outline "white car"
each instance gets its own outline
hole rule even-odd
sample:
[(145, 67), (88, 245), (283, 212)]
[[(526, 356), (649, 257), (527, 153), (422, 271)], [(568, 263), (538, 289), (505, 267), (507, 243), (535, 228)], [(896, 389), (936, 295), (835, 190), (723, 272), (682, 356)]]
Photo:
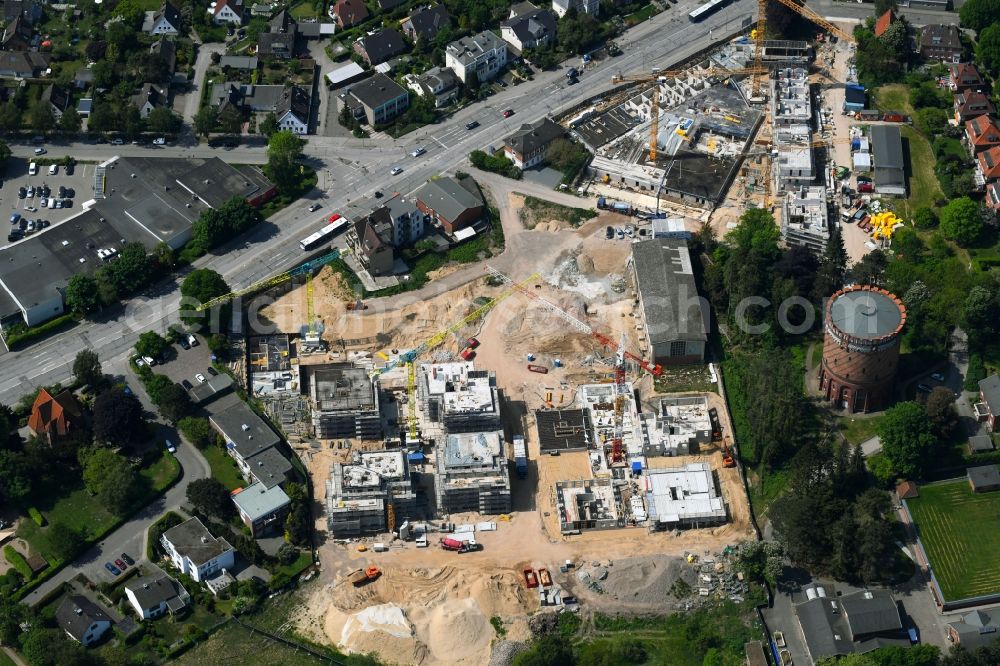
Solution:
[(168, 452), (172, 454), (176, 453), (176, 448), (172, 442), (168, 439), (166, 440), (165, 441), (165, 445)]
[(34, 148), (34, 153), (36, 156), (39, 155), (43, 155), (47, 153), (46, 149), (42, 148), (36, 148), (35, 150)]
[(414, 158), (418, 157), (426, 152), (426, 148), (422, 147), (418, 147), (410, 153), (411, 157), (415, 157)]
[(321, 204), (317, 202), (312, 204), (308, 207), (308, 211), (311, 212), (315, 212), (315, 211), (320, 209), (321, 208)]
[(166, 141), (165, 142), (165, 138), (161, 137), (153, 139), (153, 144), (156, 145), (165, 145)]
[(199, 373), (198, 372), (195, 376), (196, 380), (200, 383), (204, 383), (208, 380), (206, 378), (203, 374)]
[(143, 355), (142, 360), (144, 360), (146, 364), (150, 366), (155, 366), (157, 361), (153, 358), (148, 356), (144, 356)]
[(40, 200), (40, 206), (44, 208), (48, 206), (48, 198), (42, 197)]
[(135, 365), (138, 367), (142, 367), (146, 365), (145, 361), (140, 357), (136, 357), (134, 360)]
[(197, 346), (199, 345), (197, 338), (192, 334), (188, 334), (187, 338), (189, 343), (192, 347)]
[(402, 173), (403, 169), (402, 168), (397, 166), (398, 167), (393, 167), (391, 170), (391, 175), (395, 176), (401, 173)]
[(58, 165), (54, 164), (53, 164), (49, 166), (48, 173), (51, 176), (57, 175), (58, 171)]

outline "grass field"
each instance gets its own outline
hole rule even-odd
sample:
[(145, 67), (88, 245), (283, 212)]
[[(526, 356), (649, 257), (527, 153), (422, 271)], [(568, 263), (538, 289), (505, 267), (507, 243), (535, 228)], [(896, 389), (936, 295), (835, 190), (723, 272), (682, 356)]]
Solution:
[(874, 91), (875, 103), (878, 109), (882, 111), (899, 111), (912, 116), (914, 110), (910, 102), (909, 95), (909, 89), (903, 84), (892, 84), (879, 87)]
[(901, 133), (909, 148), (910, 168), (908, 187), (910, 195), (904, 203), (903, 217), (908, 218), (918, 207), (934, 207), (935, 201), (945, 198), (934, 170), (936, 162), (932, 149), (927, 139), (913, 128), (908, 126), (901, 126)]
[(849, 416), (839, 418), (840, 425), (842, 434), (849, 444), (853, 445), (862, 443), (867, 440), (876, 435), (878, 426), (882, 419), (882, 416), (878, 416), (866, 418), (861, 418)]
[(245, 486), (246, 484), (232, 458), (219, 446), (212, 445), (200, 450), (209, 463), (212, 471), (212, 476), (226, 486), (230, 491)]
[(919, 497), (907, 502), (926, 552), (945, 599), (951, 601), (1000, 592), (1000, 530), (996, 529), (1000, 513), (1000, 492), (973, 494), (965, 478), (919, 488)]

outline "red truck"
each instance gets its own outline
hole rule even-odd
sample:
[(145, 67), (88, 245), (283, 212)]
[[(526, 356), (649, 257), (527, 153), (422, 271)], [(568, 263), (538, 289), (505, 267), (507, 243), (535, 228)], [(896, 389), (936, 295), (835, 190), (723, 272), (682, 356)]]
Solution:
[(476, 357), (476, 353), (474, 349), (470, 347), (466, 347), (460, 354), (461, 358), (466, 361), (471, 360)]
[(538, 587), (538, 580), (535, 573), (533, 569), (529, 568), (525, 568), (523, 572), (527, 587), (532, 589)]
[(480, 545), (473, 542), (471, 543), (447, 537), (441, 539), (440, 544), (443, 549), (455, 552), (462, 553), (476, 551), (480, 550)]

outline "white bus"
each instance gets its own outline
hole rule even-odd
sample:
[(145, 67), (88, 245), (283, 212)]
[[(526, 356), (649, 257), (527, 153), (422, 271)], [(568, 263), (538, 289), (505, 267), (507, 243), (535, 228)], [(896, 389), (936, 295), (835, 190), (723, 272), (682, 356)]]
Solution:
[(330, 216), (330, 222), (320, 230), (300, 241), (300, 248), (305, 251), (313, 249), (333, 238), (337, 234), (346, 229), (349, 223), (348, 219), (337, 214)]
[(689, 17), (690, 21), (695, 22), (700, 21), (724, 5), (729, 0), (709, 0), (709, 1), (701, 5), (689, 13)]

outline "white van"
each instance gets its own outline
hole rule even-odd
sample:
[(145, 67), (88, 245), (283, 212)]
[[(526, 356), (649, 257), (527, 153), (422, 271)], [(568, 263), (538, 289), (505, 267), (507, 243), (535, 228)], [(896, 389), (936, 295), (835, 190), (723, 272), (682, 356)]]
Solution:
[(32, 162), (29, 166), (29, 176), (33, 176), (37, 175), (38, 171), (38, 168), (36, 163)]
[(58, 165), (54, 164), (53, 164), (49, 166), (48, 173), (51, 176), (55, 176), (58, 172)]

